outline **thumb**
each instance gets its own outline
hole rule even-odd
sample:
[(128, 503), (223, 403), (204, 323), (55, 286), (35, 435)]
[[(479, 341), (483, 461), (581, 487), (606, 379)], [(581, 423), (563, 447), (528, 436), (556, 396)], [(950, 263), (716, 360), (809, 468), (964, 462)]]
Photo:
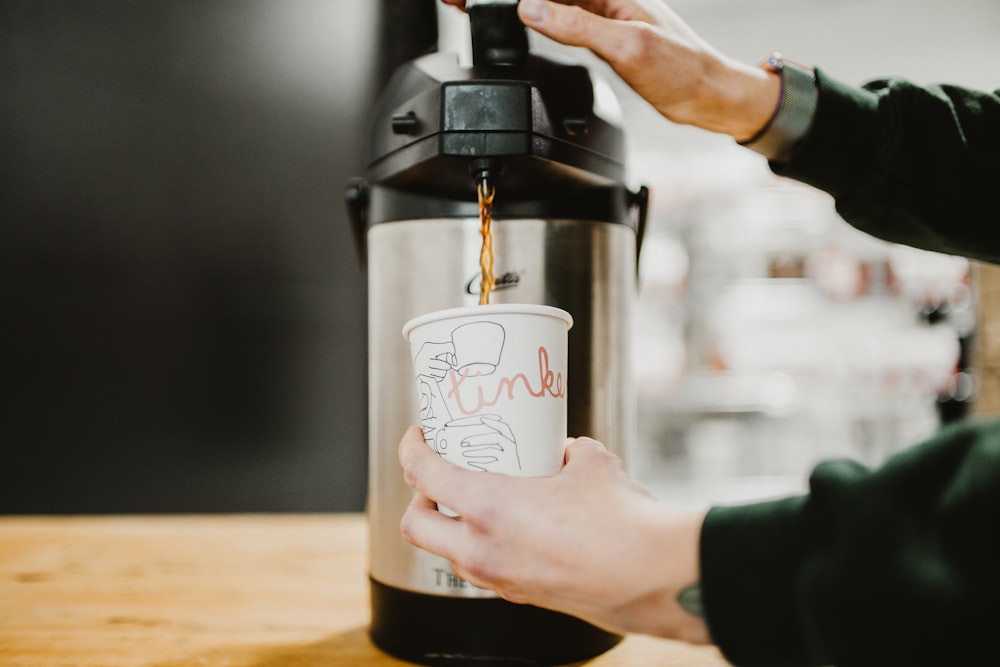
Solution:
[(572, 461), (575, 465), (580, 465), (585, 461), (589, 460), (595, 457), (602, 457), (610, 454), (604, 445), (598, 441), (588, 437), (579, 437), (567, 439), (564, 451), (564, 464), (567, 465)]

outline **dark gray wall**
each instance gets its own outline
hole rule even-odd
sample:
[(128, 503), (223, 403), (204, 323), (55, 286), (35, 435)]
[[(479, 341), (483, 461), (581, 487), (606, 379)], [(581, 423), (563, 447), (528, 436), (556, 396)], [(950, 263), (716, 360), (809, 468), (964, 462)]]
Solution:
[(360, 510), (364, 503), (366, 449), (364, 280), (354, 254), (342, 199), (344, 181), (363, 170), (366, 116), (375, 86), (377, 4), (371, 0), (85, 0), (1, 0), (0, 5), (0, 399), (0, 513)]

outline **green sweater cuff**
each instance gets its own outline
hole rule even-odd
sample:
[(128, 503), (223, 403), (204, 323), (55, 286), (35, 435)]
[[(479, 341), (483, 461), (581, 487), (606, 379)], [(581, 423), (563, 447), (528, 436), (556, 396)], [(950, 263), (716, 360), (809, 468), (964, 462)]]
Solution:
[(798, 145), (791, 159), (785, 163), (771, 162), (771, 168), (776, 174), (795, 179), (831, 193), (856, 192), (869, 176), (868, 165), (873, 162), (872, 155), (880, 146), (878, 110), (879, 100), (877, 94), (866, 89), (846, 84), (828, 76), (823, 70), (817, 68), (815, 72), (819, 97), (812, 125)]
[(845, 84), (816, 69), (817, 106), (812, 125), (787, 161), (769, 163), (774, 173), (806, 183), (833, 195), (839, 215), (862, 231), (891, 242), (993, 262), (1000, 263), (1000, 234), (995, 223), (1000, 213), (996, 191), (996, 176), (1000, 163), (1000, 90), (992, 93), (947, 85), (919, 86), (902, 79), (873, 80), (859, 87)]
[(775, 667), (820, 664), (810, 661), (795, 599), (798, 578), (795, 574), (805, 560), (807, 527), (802, 518), (806, 501), (804, 497), (786, 499), (737, 507), (716, 507), (710, 510), (703, 524), (701, 536), (701, 580), (706, 619), (712, 639), (729, 661), (742, 667)]

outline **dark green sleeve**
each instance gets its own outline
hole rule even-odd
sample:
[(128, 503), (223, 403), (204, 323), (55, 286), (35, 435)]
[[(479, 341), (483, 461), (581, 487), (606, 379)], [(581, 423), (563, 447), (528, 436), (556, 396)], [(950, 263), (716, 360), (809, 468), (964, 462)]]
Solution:
[(1000, 263), (1000, 91), (989, 93), (949, 85), (919, 86), (904, 80), (874, 81), (862, 87), (846, 85), (817, 70), (818, 103), (813, 123), (789, 162), (770, 164), (775, 173), (807, 183), (832, 194), (841, 217), (863, 231), (892, 242)]
[(703, 524), (701, 539), (702, 583), (706, 617), (712, 638), (730, 661), (739, 666), (837, 665), (841, 667), (907, 665), (998, 665), (1000, 617), (1000, 421), (963, 422), (945, 428), (927, 442), (900, 454), (874, 472), (853, 463), (838, 460), (822, 464), (812, 472), (809, 495), (747, 506), (712, 508)]

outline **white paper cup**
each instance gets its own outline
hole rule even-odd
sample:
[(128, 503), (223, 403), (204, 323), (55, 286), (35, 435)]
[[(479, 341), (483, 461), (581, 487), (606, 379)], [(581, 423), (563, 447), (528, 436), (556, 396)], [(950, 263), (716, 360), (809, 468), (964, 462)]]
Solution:
[(406, 322), (401, 332), (410, 345), (419, 403), (420, 421), (426, 441), (441, 457), (467, 469), (523, 476), (547, 476), (555, 474), (562, 465), (567, 426), (567, 339), (573, 318), (565, 311), (554, 307), (528, 304), (499, 304), (464, 307), (430, 313)]

